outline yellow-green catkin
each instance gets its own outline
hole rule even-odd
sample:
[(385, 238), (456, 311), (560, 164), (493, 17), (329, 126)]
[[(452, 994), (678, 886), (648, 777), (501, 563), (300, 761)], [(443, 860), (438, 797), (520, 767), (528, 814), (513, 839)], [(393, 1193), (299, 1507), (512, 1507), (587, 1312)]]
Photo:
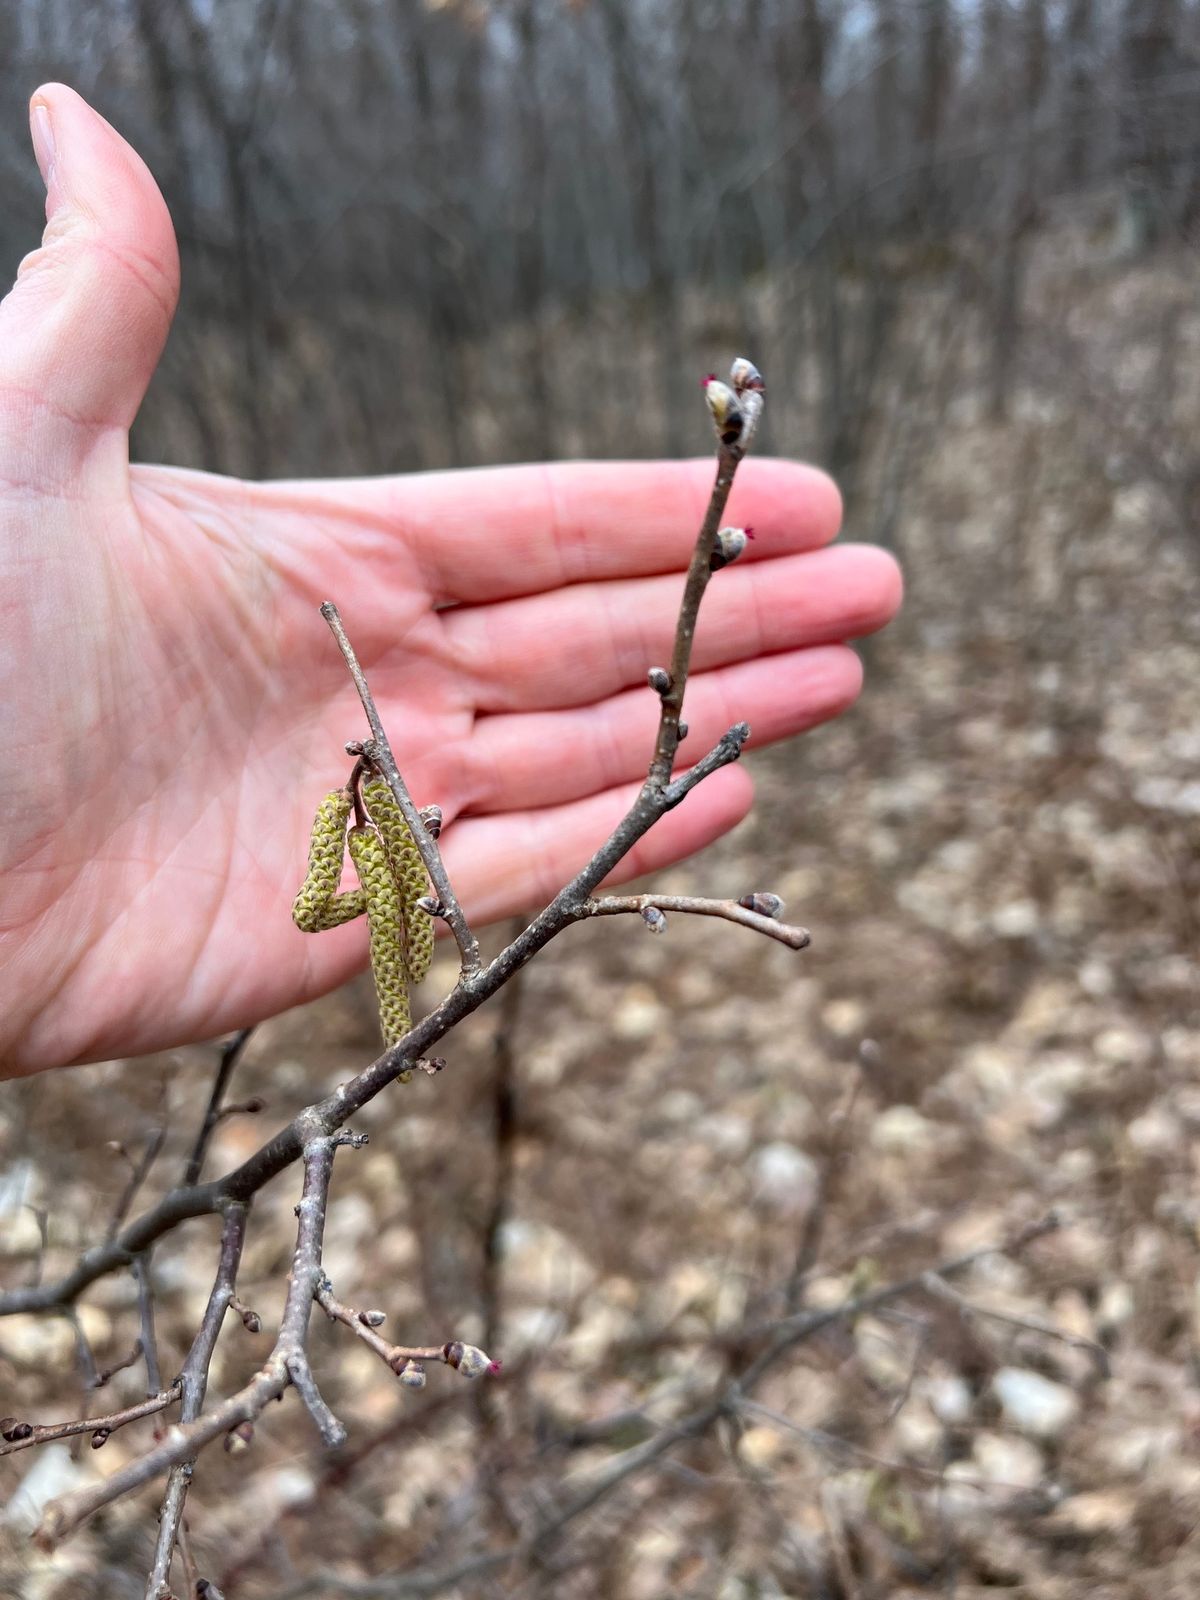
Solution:
[(346, 846), (346, 827), (353, 800), (347, 789), (341, 788), (327, 794), (318, 807), (310, 839), (308, 872), (293, 904), (292, 913), (295, 924), (301, 931), (312, 933), (338, 926), (362, 914), (366, 908), (366, 898), (361, 889), (338, 894)]
[(401, 898), (405, 962), (412, 982), (420, 982), (428, 972), (434, 948), (434, 932), (431, 916), (416, 907), (416, 902), (429, 892), (425, 869), (412, 834), (386, 781), (374, 777), (362, 785), (363, 800), (383, 840)]
[(384, 1041), (389, 1046), (397, 1042), (412, 1026), (404, 948), (404, 923), (401, 893), (382, 839), (374, 826), (356, 826), (348, 830), (349, 851), (365, 895), (369, 935), (370, 955)]

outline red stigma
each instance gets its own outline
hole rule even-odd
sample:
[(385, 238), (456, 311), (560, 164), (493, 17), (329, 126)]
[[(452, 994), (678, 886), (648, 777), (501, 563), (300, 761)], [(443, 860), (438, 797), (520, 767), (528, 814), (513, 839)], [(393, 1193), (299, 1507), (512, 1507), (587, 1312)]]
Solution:
[(700, 381), (702, 386), (706, 388), (710, 383), (717, 381), (717, 375), (713, 373), (706, 374)]
[(754, 527), (748, 526), (743, 529), (745, 535), (748, 540), (753, 540), (755, 536)]

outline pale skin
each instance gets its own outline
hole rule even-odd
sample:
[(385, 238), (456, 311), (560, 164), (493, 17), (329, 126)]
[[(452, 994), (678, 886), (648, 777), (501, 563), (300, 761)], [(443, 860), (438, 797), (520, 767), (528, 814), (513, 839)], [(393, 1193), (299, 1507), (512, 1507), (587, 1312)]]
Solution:
[[(316, 607), (327, 597), (339, 603), (416, 801), (445, 809), (444, 858), (468, 915), (479, 924), (542, 903), (583, 863), (621, 816), (649, 761), (658, 709), (645, 669), (667, 657), (686, 564), (712, 477), (712, 462), (571, 464), (321, 482), (256, 483), (128, 461), (128, 433), (162, 349), (179, 290), (171, 219), (148, 169), (119, 135), (68, 88), (48, 84), (32, 98), (33, 145), (47, 188), (47, 230), (0, 307), (0, 741), (0, 1074), (12, 1075), (210, 1038), (322, 995), (366, 962), (362, 924), (306, 937), (289, 920), (317, 800), (346, 776), (343, 742), (366, 732), (353, 688)], [(753, 725), (752, 748), (801, 732), (844, 711), (860, 692), (860, 662), (846, 642), (883, 626), (899, 605), (900, 579), (892, 559), (872, 547), (838, 544), (838, 491), (820, 472), (790, 462), (749, 459), (735, 484), (728, 520), (756, 528), (748, 555), (713, 581), (701, 618), (687, 703), (688, 753), (703, 751), (736, 719)], [(735, 825), (751, 804), (751, 776), (737, 765), (704, 782), (622, 865), (625, 878), (688, 856)]]

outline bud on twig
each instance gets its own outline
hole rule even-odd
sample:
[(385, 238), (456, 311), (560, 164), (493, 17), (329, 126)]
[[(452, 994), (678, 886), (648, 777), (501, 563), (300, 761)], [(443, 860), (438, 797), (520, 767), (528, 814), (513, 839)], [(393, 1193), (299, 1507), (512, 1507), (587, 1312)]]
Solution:
[(12, 1416), (0, 1419), (0, 1435), (6, 1442), (18, 1442), (28, 1438), (33, 1434), (33, 1426)]
[(373, 1329), (382, 1326), (386, 1320), (386, 1313), (379, 1309), (368, 1309), (358, 1312), (358, 1320), (365, 1326)]
[(90, 1446), (94, 1451), (102, 1448), (109, 1438), (111, 1433), (110, 1428), (102, 1427), (95, 1430), (92, 1434), (90, 1440)]
[(759, 915), (775, 920), (781, 919), (785, 908), (785, 903), (778, 895), (768, 892), (760, 892), (745, 895), (739, 899), (738, 904), (742, 907)]
[(420, 910), (432, 917), (444, 917), (446, 908), (433, 895), (426, 895), (417, 899), (415, 903), (416, 909)]
[(713, 420), (716, 433), (722, 444), (728, 447), (738, 444), (743, 435), (745, 420), (743, 411), (733, 390), (714, 375), (709, 373), (703, 381), (705, 395)]
[(435, 840), (439, 838), (443, 823), (443, 812), (441, 807), (437, 805), (430, 805), (421, 809), (419, 813), (429, 835)]
[(715, 572), (736, 561), (745, 549), (747, 542), (755, 537), (753, 527), (739, 528), (730, 526), (720, 529), (716, 536), (710, 560), (710, 570)]
[(766, 388), (763, 379), (757, 368), (746, 357), (737, 357), (733, 362), (730, 373), (730, 381), (740, 398), (746, 391), (761, 392)]
[(472, 1378), (485, 1374), (494, 1374), (499, 1372), (501, 1365), (500, 1361), (493, 1361), (487, 1354), (477, 1347), (457, 1341), (453, 1341), (443, 1346), (443, 1360), (467, 1377)]
[(668, 694), (671, 687), (671, 679), (669, 673), (663, 667), (655, 666), (650, 668), (647, 674), (647, 680), (649, 685), (660, 697)]
[(653, 933), (658, 934), (665, 932), (667, 927), (667, 918), (660, 908), (652, 906), (642, 908), (641, 915), (648, 930)]
[(677, 743), (681, 743), (688, 737), (689, 727), (686, 722), (680, 721), (677, 725), (676, 733), (677, 739)]
[(246, 1331), (252, 1334), (257, 1334), (261, 1332), (262, 1326), (261, 1319), (258, 1313), (241, 1301), (238, 1297), (234, 1296), (230, 1303), (232, 1308), (240, 1317)]
[(426, 1381), (426, 1372), (423, 1364), (415, 1360), (408, 1359), (398, 1373), (399, 1380), (403, 1386), (412, 1389), (420, 1389), (425, 1387)]

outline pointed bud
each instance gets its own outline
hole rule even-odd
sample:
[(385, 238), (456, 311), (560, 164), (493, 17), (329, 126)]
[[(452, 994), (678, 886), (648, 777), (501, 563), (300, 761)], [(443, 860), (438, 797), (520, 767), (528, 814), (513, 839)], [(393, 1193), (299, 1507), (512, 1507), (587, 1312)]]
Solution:
[(762, 391), (766, 388), (762, 377), (757, 368), (746, 357), (738, 357), (733, 362), (730, 374), (730, 380), (739, 397), (746, 391)]
[(382, 1326), (386, 1320), (386, 1313), (378, 1309), (368, 1309), (358, 1312), (358, 1320), (365, 1326), (373, 1329)]
[(477, 1347), (457, 1341), (452, 1341), (443, 1347), (443, 1358), (446, 1363), (460, 1371), (465, 1377), (474, 1378), (484, 1374), (496, 1374), (500, 1369), (501, 1363), (493, 1360)]
[(738, 398), (730, 387), (711, 374), (704, 381), (705, 394), (718, 438), (726, 446), (736, 445), (742, 437), (745, 419)]
[(90, 1446), (94, 1451), (102, 1448), (110, 1436), (111, 1432), (109, 1428), (102, 1427), (95, 1430), (92, 1434), (90, 1440)]
[(687, 738), (689, 730), (689, 726), (686, 722), (680, 721), (677, 725), (677, 743), (681, 743)]
[(760, 892), (745, 895), (739, 899), (738, 903), (741, 907), (776, 921), (781, 918), (785, 909), (785, 903), (778, 895), (768, 892)]
[(247, 1306), (241, 1313), (241, 1320), (246, 1331), (254, 1336), (262, 1332), (262, 1323), (259, 1314)]
[(12, 1416), (0, 1419), (0, 1437), (9, 1442), (18, 1442), (29, 1438), (34, 1432), (33, 1426)]
[(435, 840), (439, 838), (443, 823), (443, 812), (441, 806), (431, 805), (421, 809), (420, 815), (428, 833)]
[(710, 559), (710, 570), (716, 572), (737, 560), (744, 551), (748, 540), (752, 535), (752, 531), (735, 527), (726, 527), (719, 530)]
[(437, 898), (431, 895), (427, 895), (416, 899), (415, 907), (432, 917), (443, 917), (445, 913), (445, 908)]
[(658, 934), (665, 932), (667, 927), (667, 919), (664, 913), (658, 907), (648, 906), (641, 910), (642, 918), (648, 930), (653, 933)]
[(659, 696), (664, 696), (669, 693), (671, 686), (671, 679), (669, 673), (661, 667), (656, 666), (649, 669), (647, 679), (649, 685)]
[(398, 1374), (399, 1380), (404, 1387), (412, 1389), (423, 1389), (426, 1384), (426, 1370), (421, 1362), (410, 1359), (404, 1363)]

